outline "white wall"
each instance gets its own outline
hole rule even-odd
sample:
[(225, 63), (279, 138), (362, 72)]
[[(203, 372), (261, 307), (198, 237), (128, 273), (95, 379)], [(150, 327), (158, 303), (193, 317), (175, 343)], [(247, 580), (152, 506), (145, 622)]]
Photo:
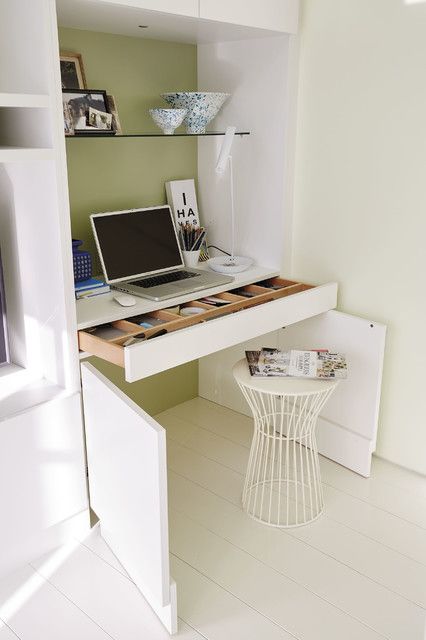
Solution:
[(426, 311), (426, 4), (405, 4), (403, 0), (303, 0), (297, 145), (293, 259), (293, 276), (318, 283), (336, 279), (341, 284), (339, 309), (387, 323), (388, 333), (381, 415), (377, 453), (389, 460), (426, 474), (426, 389), (424, 372), (426, 361), (425, 319)]

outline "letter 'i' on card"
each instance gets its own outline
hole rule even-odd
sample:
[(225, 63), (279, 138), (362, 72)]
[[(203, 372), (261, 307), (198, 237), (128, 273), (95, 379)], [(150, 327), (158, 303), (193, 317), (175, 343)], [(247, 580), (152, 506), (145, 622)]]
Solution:
[(199, 214), (195, 189), (195, 183), (193, 179), (187, 180), (179, 180), (166, 182), (166, 191), (168, 204), (171, 208), (176, 223), (188, 223), (194, 226), (200, 226)]

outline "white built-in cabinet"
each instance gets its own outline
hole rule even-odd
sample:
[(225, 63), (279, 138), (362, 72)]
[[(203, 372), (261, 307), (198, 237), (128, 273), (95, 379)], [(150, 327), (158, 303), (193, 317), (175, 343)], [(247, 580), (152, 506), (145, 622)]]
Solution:
[(100, 520), (102, 536), (110, 546), (170, 633), (177, 632), (177, 614), (176, 585), (170, 574), (168, 531), (166, 437), (165, 429), (146, 413), (90, 364), (82, 364), (82, 381), (88, 464), (89, 468), (91, 505)]
[[(103, 0), (105, 4), (118, 5), (179, 16), (191, 17), (238, 25), (287, 33), (293, 33), (297, 32), (298, 14), (298, 0), (246, 0)], [(87, 0), (87, 4), (93, 3), (93, 0)], [(80, 0), (80, 4), (84, 4), (84, 0)]]
[(55, 5), (49, 0), (18, 0), (0, 3), (0, 240), (4, 270), (11, 364), (0, 367), (0, 576), (67, 540), (70, 535), (88, 528), (89, 521), (79, 372), (75, 331), (75, 307), (71, 295), (73, 281), (65, 151), (61, 105)]
[(289, 33), (296, 33), (298, 21), (298, 0), (267, 0), (263, 1), (255, 0), (228, 0), (224, 1), (212, 0), (200, 0), (200, 18), (264, 29)]
[[(91, 505), (101, 520), (101, 533), (170, 633), (176, 631), (179, 588), (170, 576), (168, 546), (166, 438), (164, 429), (90, 365), (80, 367), (76, 331), (127, 316), (107, 294), (91, 306), (79, 305), (75, 314), (66, 162), (63, 129), (55, 0), (16, 0), (0, 3), (0, 235), (3, 252), (13, 365), (0, 371), (0, 505), (3, 518), (0, 536), (0, 574), (54, 547), (78, 528), (88, 527), (88, 498), (85, 468), (86, 443)], [(214, 124), (220, 131), (233, 124), (252, 134), (235, 140), (233, 150), (237, 220), (237, 252), (254, 258), (258, 265), (245, 284), (278, 274), (291, 248), (291, 188), (296, 68), (292, 45), (298, 17), (298, 0), (58, 0), (59, 24), (122, 33), (152, 17), (150, 37), (198, 43), (198, 83), (201, 90), (225, 90), (232, 94)], [(331, 311), (336, 305), (337, 284), (326, 284), (231, 315), (129, 347), (120, 352), (127, 380), (134, 381), (200, 357), (200, 394), (241, 411), (247, 411), (230, 376), (231, 366), (248, 345), (327, 346), (348, 352), (353, 380), (341, 386), (324, 417), (323, 453), (367, 476), (376, 436), (385, 327)], [(220, 178), (213, 172), (221, 138), (199, 138), (198, 151), (199, 198), (211, 243), (226, 246), (229, 236), (227, 175)], [(87, 435), (83, 439), (83, 412)]]

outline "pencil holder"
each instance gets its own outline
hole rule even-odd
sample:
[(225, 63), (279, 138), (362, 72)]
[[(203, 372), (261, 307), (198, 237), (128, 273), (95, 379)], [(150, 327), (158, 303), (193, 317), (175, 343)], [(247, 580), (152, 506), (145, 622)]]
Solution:
[(186, 267), (191, 268), (197, 267), (200, 255), (200, 250), (192, 251), (187, 251), (183, 250), (182, 252), (184, 260), (184, 261)]
[(74, 274), (74, 281), (77, 282), (83, 281), (91, 278), (92, 274), (92, 261), (90, 253), (86, 251), (78, 249), (83, 244), (83, 240), (72, 239), (73, 262)]

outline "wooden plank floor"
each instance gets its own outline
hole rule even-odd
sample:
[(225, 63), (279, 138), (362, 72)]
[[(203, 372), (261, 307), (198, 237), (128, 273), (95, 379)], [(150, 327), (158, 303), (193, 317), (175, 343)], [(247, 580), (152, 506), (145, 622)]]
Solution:
[[(329, 461), (321, 459), (327, 513), (312, 525), (284, 531), (268, 528), (248, 518), (241, 509), (240, 496), (252, 430), (251, 419), (199, 398), (168, 410), (157, 417), (167, 430), (168, 452), (171, 571), (178, 584), (179, 640), (297, 640), (426, 640), (426, 479), (375, 459), (372, 476), (368, 481)], [(87, 540), (76, 541), (33, 563), (0, 584), (0, 640), (66, 640), (70, 639), (159, 640), (169, 637), (95, 528)]]

